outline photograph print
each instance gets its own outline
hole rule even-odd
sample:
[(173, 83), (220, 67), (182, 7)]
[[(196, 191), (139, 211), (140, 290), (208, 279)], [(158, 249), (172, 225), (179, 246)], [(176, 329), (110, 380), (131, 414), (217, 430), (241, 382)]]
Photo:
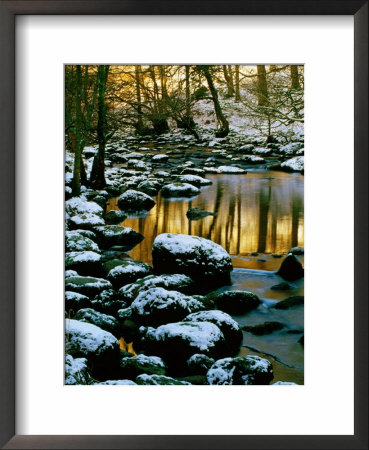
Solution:
[(287, 64), (271, 65), (76, 65), (64, 66), (65, 112), (65, 377), (65, 385), (304, 385), (304, 66)]

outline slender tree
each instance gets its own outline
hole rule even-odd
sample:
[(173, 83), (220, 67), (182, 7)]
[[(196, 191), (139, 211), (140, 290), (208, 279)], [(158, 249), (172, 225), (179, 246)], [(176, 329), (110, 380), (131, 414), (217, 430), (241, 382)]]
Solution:
[(240, 102), (241, 101), (240, 90), (240, 69), (239, 71), (240, 66), (239, 65), (235, 65), (235, 100), (236, 102)]
[(210, 70), (212, 66), (200, 66), (201, 69), (207, 81), (214, 105), (215, 112), (219, 123), (221, 124), (221, 129), (215, 134), (219, 137), (223, 137), (229, 134), (229, 125), (228, 121), (223, 113), (218, 97), (218, 94), (214, 84)]
[(135, 85), (136, 89), (137, 111), (137, 121), (136, 128), (138, 133), (140, 134), (142, 133), (144, 129), (143, 118), (142, 106), (141, 93), (141, 86), (140, 88), (141, 80), (141, 66), (137, 65), (135, 67)]
[(75, 111), (76, 117), (75, 122), (74, 145), (74, 166), (72, 184), (72, 196), (79, 196), (81, 189), (81, 154), (82, 150), (81, 139), (81, 134), (82, 118), (81, 109), (82, 87), (82, 75), (81, 66), (77, 64), (76, 69), (75, 96)]
[(301, 89), (301, 87), (299, 81), (298, 66), (296, 65), (292, 65), (290, 66), (291, 82), (291, 88), (294, 89)]
[(227, 91), (227, 95), (229, 96), (233, 96), (235, 93), (235, 91), (233, 83), (232, 71), (231, 66), (222, 65), (224, 66), (222, 66), (225, 82), (226, 80)]
[(269, 102), (268, 97), (268, 89), (265, 65), (257, 65), (257, 69), (258, 91), (258, 105), (260, 106), (264, 106), (268, 105)]
[(91, 186), (96, 189), (100, 189), (104, 188), (106, 184), (105, 177), (105, 150), (107, 133), (106, 104), (105, 98), (107, 81), (109, 70), (109, 65), (100, 65), (98, 69), (97, 81), (98, 85), (98, 117), (97, 130), (98, 150), (94, 158), (90, 179)]

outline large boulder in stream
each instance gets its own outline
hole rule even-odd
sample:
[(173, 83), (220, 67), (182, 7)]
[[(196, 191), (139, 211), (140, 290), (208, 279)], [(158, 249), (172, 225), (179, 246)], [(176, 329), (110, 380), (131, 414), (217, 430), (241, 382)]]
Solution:
[(229, 348), (230, 354), (237, 354), (242, 341), (243, 336), (240, 327), (236, 321), (232, 319), (230, 315), (224, 312), (217, 310), (211, 310), (209, 311), (202, 311), (190, 314), (185, 317), (184, 321), (189, 322), (209, 322), (213, 323), (219, 327), (223, 334)]
[(117, 338), (121, 337), (120, 336), (120, 325), (118, 321), (113, 316), (101, 313), (91, 308), (85, 308), (79, 310), (75, 315), (73, 320), (77, 320), (81, 322), (89, 323), (95, 325), (104, 330), (109, 332)]
[(145, 277), (151, 274), (151, 267), (147, 264), (131, 259), (124, 260), (112, 260), (117, 263), (108, 271), (107, 279), (108, 279), (116, 289), (118, 289), (128, 284), (136, 281), (137, 279)]
[(216, 361), (207, 373), (207, 380), (210, 385), (267, 385), (273, 380), (273, 372), (271, 363), (267, 360), (258, 356), (249, 356), (245, 357), (226, 358)]
[(66, 336), (65, 351), (74, 358), (86, 358), (91, 368), (92, 375), (100, 379), (107, 379), (107, 377), (116, 375), (120, 361), (120, 350), (118, 340), (110, 333), (92, 324), (79, 321), (66, 319), (66, 323), (65, 336)]
[(132, 316), (135, 321), (141, 324), (146, 324), (154, 326), (171, 322), (176, 322), (182, 319), (190, 313), (200, 311), (205, 308), (203, 303), (198, 298), (185, 295), (179, 292), (166, 290), (161, 287), (157, 287), (141, 292), (131, 304)]
[(205, 290), (211, 287), (224, 285), (230, 283), (230, 274), (233, 268), (230, 255), (219, 245), (209, 240), (199, 237), (180, 234), (163, 233), (156, 237), (153, 244), (152, 255), (154, 271), (160, 274), (165, 274), (182, 273), (199, 282)]
[(80, 275), (91, 275), (98, 276), (102, 274), (102, 270), (100, 261), (101, 259), (101, 255), (93, 251), (80, 251), (76, 252), (67, 252), (65, 255), (65, 266), (66, 270), (73, 270), (77, 271)]
[(76, 292), (84, 295), (90, 298), (93, 298), (100, 293), (105, 290), (112, 289), (112, 286), (110, 282), (106, 280), (101, 278), (97, 278), (86, 276), (87, 277), (77, 276), (68, 277), (65, 281), (65, 290)]
[(215, 359), (224, 357), (227, 353), (227, 346), (224, 336), (219, 327), (212, 323), (208, 322), (179, 322), (162, 325), (157, 328), (147, 328), (141, 327), (140, 329), (144, 346), (151, 352), (163, 358), (174, 371), (179, 370), (181, 373), (187, 366), (187, 360), (194, 354), (200, 353)]
[(129, 189), (120, 196), (118, 200), (118, 204), (119, 208), (123, 211), (136, 211), (145, 210), (147, 211), (154, 207), (155, 201), (148, 195), (142, 192), (131, 189)]
[(279, 270), (278, 270), (277, 274), (288, 281), (293, 281), (303, 277), (304, 275), (304, 270), (301, 263), (293, 254), (289, 254), (282, 262)]
[(178, 182), (165, 185), (161, 190), (161, 193), (163, 197), (169, 198), (174, 197), (178, 198), (183, 197), (192, 197), (196, 196), (201, 193), (199, 189), (193, 185), (188, 183), (183, 183)]

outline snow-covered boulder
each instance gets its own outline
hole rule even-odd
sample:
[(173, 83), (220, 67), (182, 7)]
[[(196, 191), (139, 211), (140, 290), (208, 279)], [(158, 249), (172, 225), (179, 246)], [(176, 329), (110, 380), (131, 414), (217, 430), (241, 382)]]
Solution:
[(230, 282), (230, 274), (233, 268), (230, 256), (221, 246), (209, 240), (200, 237), (181, 234), (176, 234), (164, 233), (157, 236), (154, 241), (152, 251), (152, 255), (154, 270), (158, 273), (164, 274), (173, 273), (182, 273), (199, 282), (205, 289), (211, 286), (219, 286), (224, 285)]
[(281, 170), (283, 170), (289, 172), (303, 172), (304, 170), (304, 156), (296, 156), (280, 164)]
[(121, 210), (126, 211), (136, 211), (145, 210), (147, 211), (154, 207), (155, 201), (148, 195), (142, 192), (131, 189), (129, 189), (120, 196), (118, 200), (118, 205)]
[(293, 247), (289, 249), (287, 253), (290, 254), (290, 253), (294, 255), (304, 255), (304, 248), (302, 247)]
[(274, 383), (271, 384), (274, 385), (297, 385), (297, 384), (293, 382), (278, 381)]
[(243, 174), (247, 173), (247, 171), (238, 167), (232, 166), (220, 166), (216, 169), (219, 171), (224, 174)]
[(187, 174), (191, 175), (204, 176), (205, 174), (205, 170), (199, 168), (191, 167), (185, 167), (181, 172), (182, 175), (186, 175)]
[(99, 247), (93, 240), (77, 231), (66, 231), (65, 236), (65, 243), (66, 251), (69, 252), (94, 251), (92, 252), (100, 253)]
[(151, 328), (145, 329), (141, 326), (140, 330), (143, 334), (143, 342), (146, 348), (157, 355), (162, 357), (171, 368), (183, 370), (186, 365), (187, 360), (194, 354), (201, 353), (216, 359), (226, 356), (226, 342), (223, 334), (217, 326), (209, 322), (179, 322), (162, 325), (157, 328)]
[(288, 254), (286, 258), (282, 262), (280, 268), (277, 273), (280, 276), (288, 281), (293, 281), (303, 277), (304, 275), (304, 270), (300, 262), (294, 254)]
[(272, 148), (271, 148), (258, 147), (253, 150), (253, 154), (255, 155), (268, 156), (273, 152)]
[(211, 367), (215, 362), (215, 360), (203, 354), (193, 354), (187, 361), (187, 365), (189, 373), (195, 375), (206, 375), (206, 374)]
[(93, 382), (88, 366), (87, 358), (73, 358), (71, 355), (67, 354), (65, 356), (65, 385), (81, 385), (92, 384)]
[(92, 213), (85, 213), (83, 214), (77, 214), (71, 217), (70, 217), (68, 221), (71, 229), (82, 229), (91, 230), (96, 226), (101, 226), (105, 224), (105, 222), (103, 218), (96, 214)]
[(299, 150), (304, 147), (304, 144), (300, 142), (291, 142), (279, 148), (279, 153), (283, 154), (287, 156), (293, 155)]
[(224, 311), (230, 314), (239, 315), (247, 313), (252, 310), (257, 308), (261, 303), (260, 299), (256, 295), (252, 293), (247, 291), (242, 291), (235, 290), (231, 291), (226, 291), (219, 294), (215, 299), (218, 308), (222, 311)]
[(91, 308), (84, 308), (86, 309), (81, 309), (75, 314), (74, 319), (83, 322), (92, 324), (98, 326), (98, 327), (111, 333), (117, 338), (120, 339), (120, 326), (118, 321), (113, 316), (101, 313)]
[(136, 379), (137, 376), (141, 374), (156, 375), (166, 375), (167, 367), (165, 363), (160, 357), (154, 356), (147, 356), (143, 354), (140, 354), (135, 357), (122, 357), (120, 365), (120, 372), (121, 376), (130, 379)]
[(238, 151), (244, 153), (249, 153), (253, 151), (254, 149), (254, 145), (250, 144), (246, 144), (244, 145), (240, 147), (239, 147)]
[(69, 277), (65, 280), (65, 286), (66, 290), (80, 293), (89, 297), (89, 298), (93, 298), (94, 296), (107, 289), (112, 289), (112, 286), (110, 282), (106, 280), (101, 278), (97, 278), (86, 276), (87, 277), (77, 276)]
[(147, 179), (138, 184), (137, 189), (137, 190), (145, 193), (151, 196), (155, 196), (158, 192), (162, 184), (163, 183), (161, 183), (154, 179)]
[(165, 185), (161, 190), (161, 192), (162, 196), (167, 198), (174, 197), (192, 197), (200, 194), (200, 189), (199, 189), (193, 185), (188, 183), (172, 183)]
[(69, 200), (65, 202), (66, 212), (71, 216), (78, 214), (95, 214), (101, 217), (103, 216), (103, 208), (96, 203), (87, 201), (84, 197), (74, 197)]
[(69, 312), (70, 311), (74, 311), (74, 313), (80, 309), (85, 308), (87, 308), (91, 306), (91, 302), (89, 298), (86, 296), (77, 292), (70, 291), (66, 291), (65, 294), (65, 311)]
[(159, 162), (165, 162), (169, 159), (168, 155), (164, 154), (157, 154), (152, 157), (152, 162), (158, 163)]
[(119, 367), (120, 355), (119, 343), (115, 336), (108, 332), (92, 324), (70, 319), (66, 319), (65, 332), (66, 341), (65, 346), (65, 352), (76, 358), (87, 358), (93, 376), (102, 379), (116, 373)]
[(199, 175), (185, 174), (187, 175), (183, 175), (179, 176), (179, 181), (182, 183), (188, 183), (194, 186), (198, 187), (211, 185), (212, 181), (202, 177), (198, 176)]
[(190, 314), (184, 318), (184, 322), (209, 322), (213, 323), (219, 327), (224, 336), (230, 351), (230, 354), (237, 354), (242, 341), (243, 336), (240, 327), (236, 321), (232, 319), (230, 315), (224, 312), (217, 310), (211, 310), (207, 311), (203, 311)]
[(156, 287), (162, 287), (168, 290), (172, 290), (187, 294), (192, 293), (194, 286), (194, 281), (186, 275), (180, 274), (173, 274), (169, 275), (162, 275), (158, 276), (152, 275), (147, 276), (121, 288), (119, 291), (119, 296), (127, 302), (131, 304), (138, 295), (140, 293)]
[(251, 156), (244, 156), (243, 155), (242, 160), (248, 164), (256, 165), (265, 163), (265, 159), (259, 156), (253, 155), (249, 155)]
[(100, 262), (101, 258), (100, 254), (93, 251), (80, 251), (76, 252), (67, 252), (65, 255), (65, 269), (75, 270), (82, 275), (93, 275), (97, 276), (101, 275), (101, 264)]
[(118, 310), (122, 309), (127, 307), (127, 303), (119, 297), (116, 291), (112, 289), (107, 289), (102, 291), (96, 295), (94, 297), (91, 301), (92, 308), (99, 312), (110, 315), (116, 316)]
[(139, 375), (136, 379), (136, 383), (139, 385), (191, 385), (191, 383), (184, 381), (177, 380), (173, 378), (167, 376), (161, 375), (155, 375), (141, 374), (143, 375)]
[(161, 287), (156, 287), (140, 293), (133, 302), (131, 306), (133, 317), (139, 324), (148, 324), (154, 326), (171, 322), (181, 321), (189, 313), (200, 311), (204, 309), (204, 305), (198, 298), (187, 296), (179, 292), (173, 291), (169, 291)]
[(151, 267), (147, 264), (131, 259), (122, 260), (114, 267), (109, 271), (107, 277), (108, 279), (116, 289), (120, 289), (119, 288), (135, 281), (140, 278), (146, 277), (151, 274)]
[(245, 357), (226, 358), (216, 361), (207, 373), (207, 380), (210, 385), (268, 385), (273, 378), (273, 372), (271, 363), (267, 360), (258, 356), (249, 356)]
[(132, 248), (143, 240), (145, 237), (131, 228), (127, 227), (123, 227), (118, 225), (108, 225), (106, 226), (97, 227), (94, 229), (96, 233), (99, 245), (103, 248), (109, 248), (113, 246), (122, 246), (128, 248)]

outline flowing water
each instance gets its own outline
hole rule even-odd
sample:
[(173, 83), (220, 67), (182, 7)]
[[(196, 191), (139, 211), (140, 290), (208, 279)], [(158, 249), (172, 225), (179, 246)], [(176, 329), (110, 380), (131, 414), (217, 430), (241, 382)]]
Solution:
[[(230, 290), (234, 289), (252, 291), (262, 299), (262, 306), (244, 316), (234, 316), (240, 325), (253, 325), (269, 321), (280, 321), (285, 327), (281, 330), (265, 336), (256, 336), (244, 330), (243, 346), (239, 355), (256, 354), (268, 358), (273, 364), (275, 380), (290, 381), (303, 385), (303, 375), (304, 357), (303, 346), (296, 341), (303, 335), (304, 322), (303, 305), (287, 310), (277, 310), (272, 307), (274, 303), (293, 295), (303, 295), (303, 279), (290, 283), (290, 288), (286, 291), (275, 291), (270, 287), (283, 281), (275, 272), (281, 264), (282, 257), (292, 246), (304, 247), (304, 177), (300, 174), (289, 174), (275, 171), (255, 170), (243, 175), (231, 175), (219, 174), (206, 176), (214, 183), (210, 186), (203, 188), (200, 195), (192, 199), (165, 199), (160, 194), (155, 198), (156, 204), (146, 217), (128, 217), (121, 225), (130, 227), (144, 235), (145, 239), (129, 253), (133, 258), (151, 264), (151, 250), (154, 239), (158, 234), (167, 232), (195, 235), (209, 239), (223, 246), (231, 255), (234, 268), (232, 275), (232, 285), (224, 287), (220, 290)], [(193, 221), (188, 220), (186, 213), (191, 206), (218, 214)], [(116, 198), (108, 201), (107, 210), (118, 209)]]

